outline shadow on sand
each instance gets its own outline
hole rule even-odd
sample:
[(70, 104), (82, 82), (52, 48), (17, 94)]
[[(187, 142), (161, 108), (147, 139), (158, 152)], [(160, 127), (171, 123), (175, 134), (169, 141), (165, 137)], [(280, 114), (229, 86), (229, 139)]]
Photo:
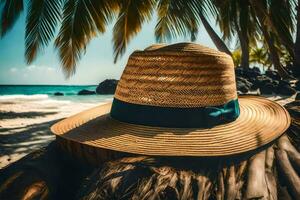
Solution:
[(9, 128), (0, 128), (0, 155), (9, 155), (17, 153), (18, 154), (27, 154), (46, 145), (56, 137), (51, 133), (50, 128), (52, 125), (62, 119), (57, 119), (51, 121), (19, 127)]

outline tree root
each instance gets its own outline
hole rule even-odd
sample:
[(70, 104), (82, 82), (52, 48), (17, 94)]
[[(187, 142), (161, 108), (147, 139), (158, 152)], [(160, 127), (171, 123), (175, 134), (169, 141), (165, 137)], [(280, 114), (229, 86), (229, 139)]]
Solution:
[(276, 154), (278, 165), (281, 169), (283, 175), (286, 179), (288, 186), (290, 189), (292, 193), (295, 198), (300, 199), (300, 179), (296, 172), (293, 168), (289, 160), (287, 152), (283, 150), (278, 150), (277, 149)]
[(266, 151), (262, 151), (251, 158), (249, 162), (248, 172), (247, 185), (245, 194), (245, 198), (248, 199), (256, 199), (265, 197), (267, 193), (267, 185), (265, 177), (265, 169)]
[(279, 149), (283, 150), (288, 154), (288, 158), (291, 160), (292, 164), (294, 164), (296, 169), (300, 170), (300, 154), (295, 147), (291, 144), (290, 140), (289, 140), (287, 135), (283, 135), (278, 141), (278, 145)]
[(218, 176), (216, 188), (216, 199), (219, 200), (224, 200), (225, 193), (224, 178), (223, 173), (219, 173)]
[(277, 185), (274, 168), (274, 163), (275, 155), (273, 146), (266, 150), (266, 155), (265, 172), (265, 177), (268, 190), (268, 199), (273, 200), (277, 200)]

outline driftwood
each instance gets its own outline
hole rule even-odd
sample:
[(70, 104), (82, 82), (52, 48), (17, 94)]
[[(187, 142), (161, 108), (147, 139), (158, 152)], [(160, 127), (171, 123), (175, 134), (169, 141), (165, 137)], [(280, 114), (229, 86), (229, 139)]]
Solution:
[(0, 171), (0, 199), (111, 199), (130, 199), (134, 200), (147, 199), (196, 199), (223, 200), (250, 199), (277, 200), (300, 199), (300, 147), (300, 102), (287, 105), (293, 119), (290, 129), (272, 145), (260, 150), (252, 155), (235, 159), (219, 159), (173, 158), (151, 157), (127, 154), (105, 150), (99, 150), (93, 147), (87, 148), (79, 144), (59, 139), (52, 143), (48, 147), (33, 153)]

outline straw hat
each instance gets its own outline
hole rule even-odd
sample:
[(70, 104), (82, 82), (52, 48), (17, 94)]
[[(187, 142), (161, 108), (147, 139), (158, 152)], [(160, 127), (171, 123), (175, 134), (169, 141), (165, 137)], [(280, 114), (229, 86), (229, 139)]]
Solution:
[(99, 148), (136, 154), (168, 156), (220, 156), (237, 154), (253, 150), (268, 144), (283, 134), (290, 124), (290, 118), (288, 113), (280, 104), (261, 97), (249, 96), (237, 97), (233, 60), (229, 56), (220, 52), (200, 45), (189, 43), (180, 43), (167, 46), (153, 46), (143, 51), (135, 51), (130, 57), (116, 89), (113, 102), (90, 109), (63, 120), (54, 125), (51, 129), (54, 134), (69, 141)]

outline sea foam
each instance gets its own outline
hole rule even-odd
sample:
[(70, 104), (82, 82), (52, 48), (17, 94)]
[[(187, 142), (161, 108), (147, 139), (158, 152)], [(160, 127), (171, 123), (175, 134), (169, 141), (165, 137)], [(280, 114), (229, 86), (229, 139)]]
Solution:
[(69, 100), (62, 99), (60, 100), (54, 99), (49, 96), (45, 94), (36, 94), (32, 95), (0, 95), (0, 104), (12, 104), (27, 103), (31, 103), (35, 105), (48, 105), (46, 106), (55, 105), (63, 105), (71, 103)]
[(15, 100), (44, 100), (49, 98), (49, 96), (45, 94), (36, 94), (34, 95), (1, 95), (0, 97), (0, 101)]

